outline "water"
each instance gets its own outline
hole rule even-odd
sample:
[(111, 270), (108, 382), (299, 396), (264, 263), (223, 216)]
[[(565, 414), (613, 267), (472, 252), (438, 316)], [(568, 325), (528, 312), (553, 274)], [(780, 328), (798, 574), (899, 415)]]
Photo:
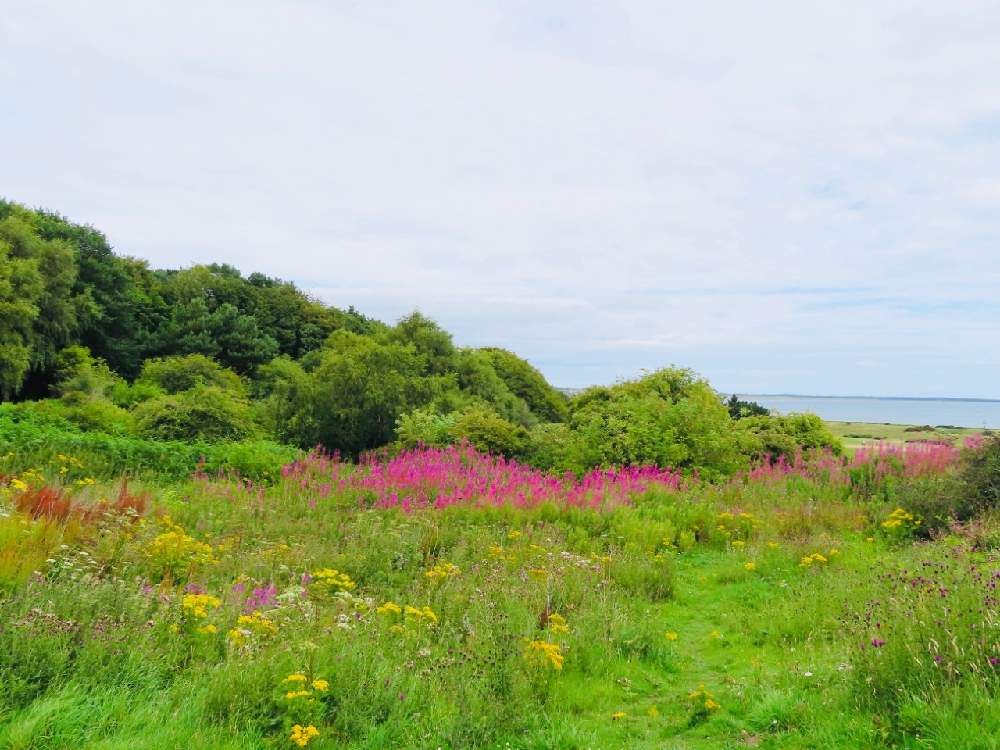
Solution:
[(739, 399), (754, 401), (778, 413), (812, 412), (827, 420), (836, 421), (863, 422), (980, 428), (1000, 428), (1000, 400), (880, 398), (828, 397), (740, 394)]

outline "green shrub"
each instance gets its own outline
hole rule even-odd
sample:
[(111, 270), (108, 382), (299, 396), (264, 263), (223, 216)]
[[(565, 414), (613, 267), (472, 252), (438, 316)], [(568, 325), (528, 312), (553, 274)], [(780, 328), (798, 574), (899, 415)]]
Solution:
[(816, 415), (807, 413), (784, 416), (773, 416), (763, 415), (744, 417), (737, 422), (738, 428), (746, 432), (753, 440), (752, 449), (756, 457), (768, 456), (775, 458), (782, 456), (790, 459), (800, 450), (828, 449), (839, 456), (843, 451), (843, 444), (827, 428), (822, 420)]
[(242, 440), (254, 437), (259, 434), (259, 429), (253, 420), (249, 404), (230, 391), (214, 386), (195, 386), (186, 391), (153, 399), (140, 404), (135, 410), (136, 428), (139, 436), (163, 440)]
[(237, 374), (223, 367), (211, 358), (200, 353), (147, 360), (144, 364), (139, 382), (157, 387), (168, 394), (176, 394), (201, 386), (214, 386), (220, 389), (242, 394), (243, 390), (242, 382)]
[(90, 477), (116, 478), (124, 474), (171, 479), (184, 479), (201, 467), (206, 473), (233, 472), (254, 480), (271, 480), (279, 476), (281, 467), (299, 455), (296, 449), (266, 441), (252, 441), (223, 443), (159, 441), (95, 432), (84, 432), (61, 416), (26, 408), (27, 404), (0, 405), (0, 454), (13, 453), (8, 469), (15, 472), (52, 463), (58, 454), (72, 455), (82, 460)]
[(1000, 507), (1000, 437), (993, 436), (986, 439), (980, 447), (967, 449), (964, 455), (960, 471), (962, 505), (969, 510), (970, 514), (989, 509)]

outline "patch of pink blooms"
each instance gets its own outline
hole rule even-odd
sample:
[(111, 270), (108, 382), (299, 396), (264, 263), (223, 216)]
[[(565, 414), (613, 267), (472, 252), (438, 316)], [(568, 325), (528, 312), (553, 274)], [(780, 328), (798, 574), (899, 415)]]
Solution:
[(682, 486), (682, 477), (677, 471), (650, 466), (596, 469), (579, 478), (570, 473), (559, 475), (545, 472), (504, 457), (484, 454), (467, 445), (408, 450), (390, 458), (380, 454), (367, 455), (355, 468), (336, 457), (315, 453), (284, 468), (282, 474), (287, 479), (298, 479), (302, 487), (317, 489), (324, 495), (334, 488), (338, 491), (359, 491), (372, 498), (374, 507), (399, 507), (405, 510), (430, 507), (441, 508), (456, 505), (533, 507), (551, 502), (564, 507), (603, 508), (630, 503), (633, 496), (655, 486), (676, 490)]
[[(961, 455), (961, 449), (944, 442), (925, 441), (902, 444), (879, 441), (861, 446), (850, 458), (838, 457), (829, 451), (807, 452), (798, 451), (790, 460), (784, 456), (763, 461), (742, 476), (752, 481), (764, 481), (779, 480), (791, 476), (845, 483), (850, 482), (852, 469), (868, 468), (876, 481), (890, 476), (923, 477), (942, 473), (955, 466)], [(974, 436), (965, 440), (965, 449), (975, 449), (981, 445), (982, 437)]]

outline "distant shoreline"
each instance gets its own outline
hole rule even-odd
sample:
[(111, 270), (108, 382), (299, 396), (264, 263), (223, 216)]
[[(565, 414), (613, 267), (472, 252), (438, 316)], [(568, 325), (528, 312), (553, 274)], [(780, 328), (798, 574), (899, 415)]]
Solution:
[(833, 399), (860, 400), (938, 402), (942, 401), (951, 402), (988, 403), (1000, 403), (1000, 399), (961, 397), (927, 397), (889, 396), (855, 396), (833, 395), (819, 395), (784, 393), (738, 393), (739, 396), (773, 398)]

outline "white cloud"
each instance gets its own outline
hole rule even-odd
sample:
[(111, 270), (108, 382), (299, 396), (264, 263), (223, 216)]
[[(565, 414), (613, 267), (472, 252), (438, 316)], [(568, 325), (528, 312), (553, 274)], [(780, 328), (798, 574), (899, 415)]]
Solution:
[(996, 176), (1000, 167), (1000, 101), (993, 72), (1000, 68), (1000, 10), (993, 3), (705, 3), (668, 6), (655, 2), (392, 3), (368, 2), (209, 3), (33, 2), (5, 12), (0, 21), (0, 72), (5, 108), (0, 124), (0, 155), (7, 197), (55, 209), (104, 229), (120, 250), (169, 266), (216, 259), (291, 278), (332, 302), (391, 319), (416, 306), (443, 322), (463, 344), (502, 344), (527, 355), (561, 385), (606, 381), (670, 362), (695, 366), (722, 388), (744, 390), (1000, 396), (996, 388), (1000, 262)]

